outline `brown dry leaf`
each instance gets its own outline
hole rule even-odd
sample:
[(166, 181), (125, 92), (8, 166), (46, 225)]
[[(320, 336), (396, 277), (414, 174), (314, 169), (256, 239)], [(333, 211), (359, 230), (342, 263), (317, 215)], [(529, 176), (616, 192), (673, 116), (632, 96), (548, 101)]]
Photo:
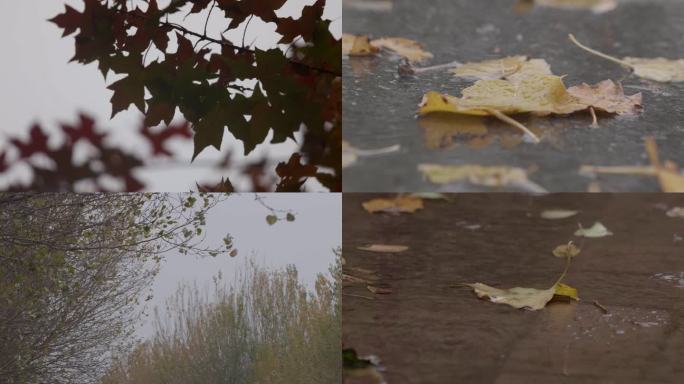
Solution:
[(595, 55), (614, 62), (633, 70), (635, 75), (643, 78), (660, 82), (679, 82), (684, 81), (684, 59), (677, 59), (673, 60), (660, 57), (656, 58), (643, 58), (627, 57), (620, 59), (606, 54), (586, 46), (577, 41), (574, 35), (570, 34), (569, 37), (572, 42), (579, 47), (584, 50)]
[(595, 85), (589, 85), (585, 83), (581, 85), (568, 88), (568, 93), (580, 100), (580, 102), (606, 112), (615, 113), (619, 115), (635, 113), (640, 108), (643, 96), (639, 93), (629, 96), (625, 96), (622, 86), (610, 80), (604, 80)]
[(413, 213), (418, 210), (423, 208), (423, 200), (419, 197), (409, 195), (404, 196), (399, 196), (393, 199), (379, 198), (364, 202), (362, 205), (365, 210), (371, 213), (385, 212), (386, 213)]
[(542, 59), (530, 59), (526, 56), (511, 56), (499, 59), (481, 61), (462, 64), (451, 71), (458, 77), (471, 78), (485, 80), (508, 79), (514, 81), (518, 81), (525, 77), (535, 75), (552, 75), (550, 67), (546, 61)]
[(369, 43), (377, 49), (382, 48), (390, 50), (407, 59), (411, 62), (418, 62), (434, 57), (431, 53), (424, 50), (421, 44), (413, 40), (396, 37), (389, 37), (385, 38), (381, 38), (373, 40)]
[(534, 0), (533, 3), (537, 5), (562, 9), (577, 10), (589, 10), (595, 13), (602, 13), (614, 10), (618, 4), (617, 0)]
[(438, 184), (447, 184), (462, 181), (467, 181), (475, 185), (490, 187), (495, 187), (514, 186), (532, 192), (538, 192), (542, 193), (547, 190), (529, 180), (526, 171), (521, 168), (506, 166), (457, 165), (420, 164), (418, 168), (427, 178), (430, 182)]
[(376, 54), (380, 49), (370, 44), (369, 36), (365, 35), (355, 35), (351, 34), (343, 33), (342, 40), (342, 51), (343, 55), (356, 56), (368, 56)]
[(408, 246), (398, 245), (376, 244), (372, 244), (372, 245), (360, 247), (357, 247), (357, 249), (370, 252), (383, 253), (399, 253), (408, 250)]
[(552, 75), (530, 75), (517, 81), (503, 80), (480, 80), (470, 87), (463, 90), (461, 98), (445, 95), (435, 92), (429, 92), (425, 94), (420, 105), (419, 114), (423, 115), (436, 112), (445, 112), (484, 116), (489, 115), (495, 115), (494, 111), (506, 114), (526, 113), (528, 112), (540, 115), (557, 114), (568, 114), (589, 107), (573, 96), (569, 94), (560, 77)]
[(370, 285), (367, 285), (367, 289), (374, 294), (390, 294), (392, 293), (392, 289), (388, 287), (382, 287)]

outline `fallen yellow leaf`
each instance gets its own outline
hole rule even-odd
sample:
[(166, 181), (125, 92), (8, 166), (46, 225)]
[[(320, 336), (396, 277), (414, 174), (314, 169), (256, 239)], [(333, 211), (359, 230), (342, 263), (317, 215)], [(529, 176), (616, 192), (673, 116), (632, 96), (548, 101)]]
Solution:
[(403, 252), (408, 250), (408, 246), (398, 245), (374, 244), (370, 245), (361, 247), (357, 247), (357, 249), (365, 251), (381, 253), (396, 253)]
[(497, 111), (505, 114), (532, 113), (539, 115), (556, 114), (567, 114), (587, 108), (588, 106), (575, 97), (568, 93), (560, 77), (552, 75), (530, 75), (517, 81), (503, 80), (480, 80), (470, 87), (463, 90), (461, 98), (429, 92), (425, 95), (420, 105), (419, 114), (422, 115), (435, 112), (445, 112), (475, 115), (496, 115), (491, 111)]
[(521, 168), (506, 166), (455, 165), (420, 164), (418, 168), (427, 178), (430, 182), (438, 184), (445, 184), (462, 181), (468, 181), (473, 184), (490, 187), (495, 187), (512, 186), (519, 187), (532, 192), (544, 192), (545, 189), (529, 180), (527, 176), (527, 172)]
[(380, 49), (370, 44), (369, 36), (365, 35), (356, 35), (343, 33), (342, 40), (342, 51), (343, 55), (356, 56), (366, 56), (373, 55), (379, 51)]
[(405, 196), (399, 196), (393, 199), (378, 198), (362, 203), (363, 208), (367, 211), (371, 213), (383, 212), (388, 213), (412, 213), (423, 208), (423, 201), (421, 198), (410, 195)]
[(669, 217), (675, 217), (684, 218), (684, 207), (673, 207), (666, 212), (666, 215)]
[(557, 283), (555, 287), (554, 294), (554, 295), (563, 296), (569, 297), (575, 300), (579, 301), (578, 293), (577, 289), (568, 285), (561, 283)]
[(373, 40), (369, 43), (374, 47), (378, 49), (383, 48), (390, 50), (407, 59), (411, 62), (418, 62), (434, 57), (431, 53), (424, 50), (421, 44), (413, 40), (397, 37), (387, 37)]
[(466, 63), (456, 67), (452, 71), (457, 77), (472, 78), (476, 79), (489, 80), (503, 79), (507, 78), (511, 80), (517, 81), (525, 77), (535, 75), (552, 75), (550, 67), (546, 61), (542, 59), (530, 59), (526, 56), (511, 56), (498, 59)]
[(568, 93), (577, 98), (582, 103), (600, 110), (621, 115), (635, 113), (641, 105), (642, 99), (641, 92), (630, 96), (625, 96), (624, 91), (621, 85), (615, 83), (611, 80), (604, 80), (595, 85), (589, 85), (585, 83), (581, 85), (568, 88)]
[(622, 59), (617, 58), (588, 47), (578, 42), (574, 35), (570, 34), (569, 37), (572, 42), (579, 47), (584, 50), (595, 55), (614, 62), (633, 70), (634, 74), (643, 78), (660, 82), (679, 82), (684, 81), (684, 59), (677, 59), (673, 60), (660, 57), (656, 58), (646, 58), (626, 57)]

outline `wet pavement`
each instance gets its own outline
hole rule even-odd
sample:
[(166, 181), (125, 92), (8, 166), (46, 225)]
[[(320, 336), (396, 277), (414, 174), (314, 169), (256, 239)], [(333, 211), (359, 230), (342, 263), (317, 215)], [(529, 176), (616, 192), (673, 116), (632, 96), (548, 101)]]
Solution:
[[(379, 195), (345, 194), (343, 204), (343, 241), (346, 275), (370, 278), (375, 284), (392, 290), (390, 294), (372, 295), (361, 282), (343, 285), (343, 344), (363, 355), (376, 355), (384, 366), (386, 383), (620, 383), (682, 383), (684, 374), (684, 218), (668, 217), (665, 212), (673, 206), (684, 206), (684, 197), (664, 194), (602, 194), (529, 196), (508, 194), (455, 194), (452, 201), (429, 200), (422, 211), (398, 216), (366, 213), (360, 204)], [(540, 311), (525, 311), (478, 299), (472, 291), (458, 284), (480, 282), (501, 288), (519, 286), (545, 289), (552, 285), (563, 270), (564, 262), (550, 255), (554, 247), (572, 240), (581, 245), (582, 239), (572, 236), (580, 222), (586, 227), (599, 220), (615, 235), (584, 241), (581, 254), (574, 259), (564, 282), (579, 289), (580, 302), (552, 302)], [(390, 255), (356, 250), (366, 244), (392, 244), (409, 246), (409, 251)], [(561, 208), (581, 211), (577, 216), (560, 220), (541, 219), (538, 215), (544, 210)], [(593, 304), (595, 300), (606, 308), (608, 314)]]
[[(465, 185), (440, 186), (425, 181), (417, 169), (419, 163), (456, 164), (509, 165), (534, 170), (531, 179), (550, 191), (586, 191), (591, 179), (578, 173), (580, 165), (631, 165), (648, 164), (643, 142), (644, 136), (655, 136), (662, 158), (684, 165), (684, 83), (658, 83), (638, 78), (616, 64), (589, 54), (572, 45), (566, 36), (571, 32), (586, 45), (614, 56), (684, 58), (684, 0), (622, 0), (615, 10), (601, 14), (536, 6), (526, 11), (516, 10), (516, 0), (435, 0), (427, 1), (395, 0), (391, 11), (364, 11), (348, 6), (343, 9), (345, 33), (368, 34), (372, 37), (404, 37), (420, 41), (435, 57), (424, 65), (485, 60), (520, 54), (548, 61), (554, 74), (563, 75), (566, 86), (598, 82), (605, 79), (622, 80), (626, 94), (643, 93), (643, 113), (636, 117), (599, 116), (599, 129), (590, 129), (591, 119), (587, 112), (557, 117), (515, 117), (543, 138), (540, 144), (525, 143), (514, 128), (495, 120), (486, 120), (486, 132), (463, 131), (435, 137), (435, 124), (420, 122), (413, 117), (425, 91), (433, 90), (458, 96), (472, 81), (455, 78), (447, 70), (424, 73), (408, 78), (397, 76), (398, 59), (387, 54), (370, 58), (343, 58), (343, 89), (344, 139), (356, 148), (371, 149), (400, 144), (402, 149), (396, 153), (362, 158), (344, 171), (344, 190), (352, 192), (419, 191), (439, 190), (460, 191), (482, 190)], [(597, 178), (602, 191), (659, 191), (659, 186), (653, 177), (602, 175)]]

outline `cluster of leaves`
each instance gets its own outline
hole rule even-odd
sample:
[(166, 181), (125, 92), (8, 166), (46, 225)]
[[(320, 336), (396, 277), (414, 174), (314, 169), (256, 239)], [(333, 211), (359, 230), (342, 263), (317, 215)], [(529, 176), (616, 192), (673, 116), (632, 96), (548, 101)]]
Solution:
[[(194, 159), (208, 146), (220, 149), (226, 127), (244, 146), (246, 155), (266, 140), (269, 131), (273, 131), (271, 142), (278, 143), (292, 138), (302, 125), (306, 128), (300, 154), (294, 154), (288, 163), (280, 166), (276, 171), (282, 180), (278, 185), (278, 191), (298, 191), (307, 177), (314, 177), (332, 191), (341, 190), (340, 162), (341, 122), (341, 43), (329, 31), (330, 20), (321, 19), (326, 0), (319, 0), (303, 9), (301, 18), (279, 18), (275, 11), (282, 7), (286, 0), (173, 0), (166, 8), (160, 9), (156, 0), (148, 0), (145, 10), (126, 0), (85, 0), (85, 7), (82, 13), (66, 5), (66, 11), (50, 20), (62, 28), (66, 37), (76, 32), (74, 61), (84, 64), (96, 62), (105, 79), (110, 72), (119, 78), (107, 87), (114, 92), (111, 100), (113, 116), (133, 105), (144, 114), (146, 126), (169, 125), (178, 109), (190, 123), (194, 134)], [(245, 31), (252, 17), (275, 23), (284, 49), (277, 47), (267, 50), (258, 50), (226, 39), (222, 34), (216, 37), (190, 30), (168, 19), (187, 9), (189, 13), (208, 12), (207, 21), (215, 8), (223, 12), (228, 20), (224, 33), (236, 29), (245, 22)], [(153, 45), (162, 54), (160, 59), (146, 64), (146, 55)], [(168, 52), (172, 39), (178, 44), (175, 52)], [(252, 89), (243, 85), (245, 80), (256, 80)]]
[[(145, 181), (138, 176), (137, 171), (154, 168), (160, 159), (167, 163), (174, 156), (168, 146), (170, 140), (188, 140), (192, 138), (192, 131), (187, 121), (169, 125), (160, 130), (141, 124), (138, 129), (139, 137), (151, 148), (151, 156), (140, 156), (112, 143), (110, 130), (100, 128), (92, 117), (81, 113), (76, 124), (60, 123), (62, 142), (56, 143), (50, 139), (50, 135), (41, 125), (35, 124), (30, 128), (28, 139), (11, 135), (0, 154), (0, 174), (11, 172), (16, 167), (28, 167), (32, 177), (28, 183), (10, 182), (3, 188), (8, 191), (55, 191), (64, 192), (85, 190), (107, 192), (125, 191), (130, 192), (142, 191), (146, 189)], [(267, 170), (271, 162), (265, 158), (243, 166), (237, 170), (250, 181), (247, 190), (258, 192), (270, 191), (277, 182), (276, 189), (292, 191), (299, 190), (308, 177), (314, 177), (317, 171), (315, 166), (301, 164), (299, 154), (293, 154), (289, 161), (280, 163), (275, 169), (283, 178), (279, 181)], [(199, 192), (235, 192), (234, 186), (226, 177), (216, 184), (196, 184)], [(211, 166), (219, 170), (237, 169), (230, 161), (231, 153), (227, 153), (224, 158)], [(76, 153), (80, 145), (89, 149), (80, 152), (85, 155), (80, 157)]]

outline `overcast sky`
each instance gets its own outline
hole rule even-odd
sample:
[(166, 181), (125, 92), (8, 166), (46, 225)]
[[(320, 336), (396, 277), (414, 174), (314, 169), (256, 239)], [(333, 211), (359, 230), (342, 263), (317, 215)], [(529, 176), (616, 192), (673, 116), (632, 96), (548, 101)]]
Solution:
[[(208, 246), (222, 244), (222, 239), (227, 233), (233, 236), (238, 255), (232, 258), (224, 254), (215, 258), (207, 257), (202, 258), (174, 253), (168, 254), (152, 287), (153, 299), (148, 303), (150, 309), (157, 305), (162, 308), (165, 301), (174, 295), (180, 283), (196, 283), (201, 288), (211, 288), (212, 277), (221, 271), (224, 282), (230, 282), (236, 271), (244, 267), (246, 259), (252, 259), (258, 264), (266, 267), (281, 268), (289, 264), (295, 265), (299, 273), (300, 281), (312, 288), (318, 273), (328, 273), (328, 267), (336, 261), (333, 250), (341, 245), (341, 194), (321, 193), (293, 194), (259, 194), (269, 206), (275, 209), (291, 210), (297, 215), (294, 222), (279, 222), (272, 226), (267, 225), (265, 218), (270, 212), (256, 201), (254, 194), (233, 195), (209, 212), (207, 217), (206, 242)], [(153, 328), (150, 321), (146, 321), (137, 333), (140, 337), (150, 336)]]
[[(32, 0), (16, 1), (0, 0), (0, 23), (3, 27), (0, 42), (4, 54), (0, 64), (0, 105), (4, 106), (0, 132), (0, 149), (7, 139), (5, 133), (26, 133), (31, 123), (38, 122), (50, 132), (58, 131), (57, 122), (75, 122), (79, 111), (95, 117), (101, 126), (114, 133), (112, 142), (143, 156), (149, 153), (149, 147), (135, 134), (142, 115), (133, 107), (110, 120), (112, 91), (105, 88), (115, 77), (104, 80), (95, 62), (86, 66), (76, 63), (68, 63), (74, 52), (74, 37), (61, 38), (61, 29), (45, 20), (63, 12), (65, 3), (79, 10), (83, 9), (83, 0)], [(171, 147), (180, 160), (177, 165), (167, 164), (138, 173), (153, 191), (186, 191), (198, 181), (216, 182), (225, 173), (199, 166), (190, 166), (189, 161), (192, 154), (192, 143), (176, 141)], [(274, 46), (280, 37), (275, 32), (275, 24), (253, 20), (249, 25), (245, 41), (258, 48), (266, 49)], [(260, 159), (262, 155), (269, 154), (284, 161), (297, 146), (293, 141), (276, 145), (260, 145), (247, 159)], [(324, 17), (333, 21), (331, 29), (337, 36), (341, 36), (341, 0), (328, 0)], [(300, 17), (303, 6), (311, 4), (316, 0), (289, 0), (277, 14), (282, 17)], [(213, 12), (208, 29), (209, 35), (217, 35), (225, 21), (222, 12)], [(206, 14), (196, 14), (181, 22), (191, 30), (202, 31)], [(242, 146), (226, 131), (222, 150), (242, 154)], [(5, 177), (0, 177), (0, 190), (9, 178), (28, 181), (30, 177), (26, 170), (19, 169)], [(207, 149), (198, 158), (200, 164), (220, 158), (219, 151)], [(245, 22), (234, 32), (225, 37), (240, 39)], [(167, 5), (171, 0), (159, 0), (160, 7)], [(173, 41), (168, 48), (173, 51), (175, 47)], [(155, 56), (150, 54), (148, 61), (154, 60)]]

